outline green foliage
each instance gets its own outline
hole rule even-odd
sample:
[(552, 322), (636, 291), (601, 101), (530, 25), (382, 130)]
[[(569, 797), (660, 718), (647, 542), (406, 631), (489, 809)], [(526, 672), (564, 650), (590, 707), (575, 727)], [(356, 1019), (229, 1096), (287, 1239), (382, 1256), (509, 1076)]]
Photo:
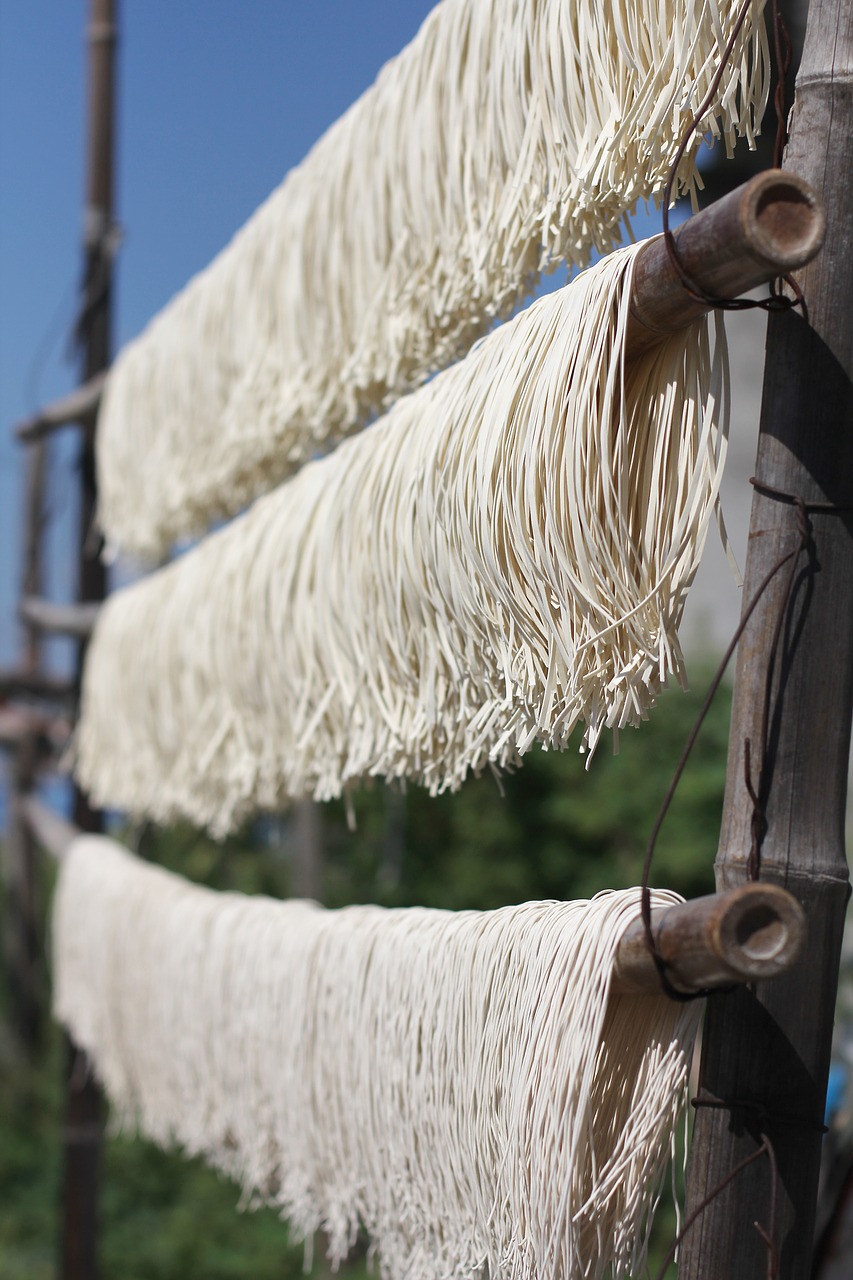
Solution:
[(31, 1071), (18, 1051), (8, 1027), (4, 1022), (0, 1068), (0, 1273), (8, 1280), (53, 1280), (55, 1262), (59, 1177), (58, 1144), (58, 1070), (53, 1073), (54, 1060), (49, 1056)]
[[(324, 807), (322, 896), (332, 906), (354, 901), (488, 908), (538, 897), (572, 898), (638, 882), (646, 841), (700, 699), (676, 691), (666, 693), (647, 727), (622, 734), (618, 756), (604, 740), (588, 768), (578, 754), (533, 753), (518, 771), (499, 780), (490, 775), (469, 782), (458, 794), (432, 798), (414, 787), (405, 794), (380, 786), (353, 796), (357, 827), (348, 831), (343, 805)], [(239, 1190), (199, 1163), (127, 1136), (113, 1136), (106, 1142), (103, 1173), (101, 1254), (104, 1280), (294, 1280), (303, 1273), (303, 1251), (288, 1244), (287, 1230), (272, 1211), (237, 1212)], [(56, 1030), (39, 1062), (28, 1068), (16, 1057), (7, 1014), (0, 1025), (0, 1274), (10, 1280), (45, 1280), (54, 1273), (59, 1189), (60, 1065)], [(729, 704), (724, 692), (712, 711), (659, 842), (651, 882), (692, 895), (710, 891), (722, 796)], [(263, 823), (220, 845), (187, 827), (129, 833), (141, 854), (211, 887), (285, 896), (293, 880), (292, 832), (288, 817)], [(664, 1206), (657, 1225), (653, 1255), (661, 1256), (675, 1225), (671, 1208)], [(342, 1272), (351, 1279), (367, 1275), (363, 1260)], [(323, 1263), (316, 1262), (313, 1276), (329, 1275)]]

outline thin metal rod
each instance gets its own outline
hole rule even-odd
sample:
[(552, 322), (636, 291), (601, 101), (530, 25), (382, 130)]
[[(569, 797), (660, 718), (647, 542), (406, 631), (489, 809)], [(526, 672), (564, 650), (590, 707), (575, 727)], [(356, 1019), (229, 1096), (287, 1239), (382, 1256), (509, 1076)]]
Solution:
[[(826, 219), (821, 200), (808, 183), (793, 174), (776, 169), (763, 172), (682, 224), (674, 232), (680, 257), (686, 271), (702, 290), (713, 296), (735, 297), (803, 266), (814, 258), (824, 242)], [(629, 326), (626, 338), (626, 355), (636, 356), (705, 315), (711, 308), (690, 298), (667, 252), (662, 235), (650, 241), (639, 255), (635, 267)]]
[(19, 423), (14, 427), (13, 432), (18, 441), (28, 443), (40, 440), (63, 426), (78, 424), (90, 428), (95, 422), (106, 378), (106, 372), (98, 373), (67, 395), (56, 400), (43, 407), (33, 416)]
[[(792, 895), (777, 886), (753, 884), (657, 910), (651, 918), (658, 953), (667, 964), (667, 976), (674, 987), (687, 994), (775, 977), (790, 968), (801, 952), (805, 938), (806, 924), (804, 913)], [(616, 955), (613, 988), (618, 994), (658, 994), (661, 990), (660, 977), (646, 942), (642, 922), (638, 920), (623, 936)]]

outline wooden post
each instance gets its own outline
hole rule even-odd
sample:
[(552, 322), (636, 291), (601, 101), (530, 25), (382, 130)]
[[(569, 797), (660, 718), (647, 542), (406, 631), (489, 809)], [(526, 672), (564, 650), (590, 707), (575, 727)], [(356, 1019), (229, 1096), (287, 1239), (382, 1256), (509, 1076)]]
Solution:
[(33, 835), (55, 860), (61, 861), (67, 852), (71, 844), (81, 833), (74, 825), (63, 818), (34, 796), (30, 796), (23, 802), (23, 815)]
[[(90, 0), (88, 37), (89, 49), (88, 141), (83, 300), (78, 332), (83, 358), (82, 378), (87, 384), (109, 366), (111, 343), (111, 290), (114, 238), (113, 215), (113, 150), (115, 79), (116, 0)], [(60, 1280), (93, 1280), (98, 1274), (97, 1247), (98, 1198), (103, 1103), (84, 1054), (68, 1040), (66, 1046), (66, 1110), (62, 1191), (63, 1219), (60, 1246)], [(79, 602), (88, 604), (102, 600), (106, 592), (106, 577), (94, 528), (96, 504), (95, 458), (93, 432), (82, 434), (80, 449)], [(102, 830), (102, 816), (90, 806), (87, 795), (76, 787), (74, 797), (74, 822), (85, 833)], [(81, 678), (86, 642), (83, 638), (79, 644), (77, 672)]]
[[(758, 1279), (768, 1275), (767, 1248), (754, 1224), (770, 1228), (771, 1169), (765, 1157), (748, 1166), (721, 1194), (713, 1195), (738, 1162), (756, 1151), (763, 1134), (770, 1137), (778, 1166), (778, 1198), (773, 1233), (779, 1255), (779, 1280), (806, 1280), (810, 1273), (822, 1126), (842, 931), (850, 884), (843, 841), (853, 688), (853, 384), (853, 3), (849, 0), (812, 0), (785, 165), (813, 184), (828, 211), (825, 250), (799, 276), (808, 303), (810, 323), (793, 313), (770, 316), (756, 476), (767, 486), (840, 510), (812, 512), (813, 542), (800, 564), (784, 627), (770, 706), (761, 879), (787, 887), (806, 909), (809, 940), (802, 959), (784, 977), (708, 1001), (699, 1096), (725, 1104), (697, 1109), (689, 1180), (688, 1215), (713, 1196), (686, 1237), (679, 1269), (680, 1280)], [(774, 628), (783, 602), (784, 570), (771, 584), (741, 640), (736, 678), (725, 803), (717, 870), (718, 888), (729, 888), (746, 880), (753, 810), (745, 782), (745, 742), (751, 742), (753, 780), (758, 764), (763, 688)], [(753, 503), (744, 598), (747, 602), (775, 563), (797, 546), (797, 509), (764, 489), (757, 489)]]
[(0, 700), (19, 697), (25, 695), (57, 703), (68, 703), (74, 698), (75, 690), (73, 682), (66, 677), (56, 676), (40, 671), (31, 671), (19, 666), (19, 668), (0, 668)]

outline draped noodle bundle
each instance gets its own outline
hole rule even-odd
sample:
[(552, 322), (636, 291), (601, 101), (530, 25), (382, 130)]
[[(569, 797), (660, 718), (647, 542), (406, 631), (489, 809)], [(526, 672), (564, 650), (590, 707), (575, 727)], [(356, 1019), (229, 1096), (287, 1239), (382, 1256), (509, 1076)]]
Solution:
[(564, 747), (576, 722), (585, 722), (584, 745), (594, 747), (604, 728), (638, 724), (669, 674), (683, 675), (677, 628), (718, 492), (725, 439), (725, 345), (712, 365), (705, 322), (625, 364), (622, 357), (632, 269), (640, 245), (603, 259), (564, 290), (542, 299), (476, 346), (467, 359), (396, 405), (384, 420), (256, 503), (250, 511), (165, 568), (111, 597), (102, 609), (88, 652), (76, 749), (77, 775), (96, 801), (166, 821), (181, 814), (222, 834), (256, 808), (280, 809), (292, 797), (331, 798), (367, 776), (413, 778), (435, 791), (460, 785), (469, 770), (511, 763), (535, 743)]
[[(178, 1144), (230, 1174), (253, 1198), (276, 1204), (301, 1234), (327, 1231), (332, 1260), (344, 1258), (363, 1224), (387, 1280), (467, 1280), (486, 1273), (494, 1280), (559, 1280), (640, 1275), (649, 1225), (683, 1101), (698, 1010), (660, 997), (608, 996), (618, 938), (639, 915), (639, 890), (607, 892), (585, 903), (535, 902), (485, 913), (363, 907), (326, 911), (311, 902), (282, 902), (208, 891), (139, 861), (110, 841), (95, 837), (76, 840), (62, 865), (54, 912), (55, 1012), (92, 1061), (120, 1118), (160, 1144)], [(657, 906), (678, 898), (655, 892)]]
[[(542, 270), (562, 260), (585, 266), (592, 248), (610, 249), (621, 220), (638, 200), (660, 196), (679, 141), (716, 73), (740, 0), (446, 0), (427, 19), (415, 40), (381, 72), (374, 86), (335, 124), (216, 259), (121, 353), (109, 378), (99, 422), (100, 521), (111, 543), (132, 551), (158, 555), (176, 538), (203, 531), (214, 517), (233, 513), (330, 443), (362, 426), (395, 399), (456, 358), (530, 290)], [(739, 132), (751, 141), (766, 98), (766, 35), (757, 0), (721, 82), (715, 104), (695, 135), (723, 133), (728, 149)], [(680, 189), (693, 193), (698, 181), (693, 153), (681, 165)]]

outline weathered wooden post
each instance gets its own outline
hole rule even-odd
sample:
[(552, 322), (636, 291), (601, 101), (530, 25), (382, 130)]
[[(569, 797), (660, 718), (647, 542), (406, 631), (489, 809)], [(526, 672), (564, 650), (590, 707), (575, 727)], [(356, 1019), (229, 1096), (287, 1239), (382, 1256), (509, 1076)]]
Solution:
[[(688, 1214), (712, 1196), (687, 1236), (678, 1273), (685, 1280), (762, 1280), (768, 1273), (768, 1247), (755, 1222), (776, 1239), (780, 1280), (805, 1280), (809, 1276), (824, 1105), (842, 931), (850, 884), (843, 837), (853, 686), (853, 143), (853, 1), (812, 0), (785, 166), (812, 184), (827, 206), (827, 235), (823, 252), (798, 275), (808, 302), (809, 322), (796, 313), (770, 315), (760, 435), (744, 597), (746, 603), (775, 564), (798, 546), (801, 510), (783, 494), (815, 506), (807, 513), (812, 529), (808, 550), (799, 560), (793, 594), (784, 620), (768, 712), (768, 749), (760, 784), (763, 693), (776, 624), (782, 610), (787, 569), (776, 575), (740, 642), (724, 813), (717, 867), (719, 889), (745, 882), (754, 824), (760, 840), (760, 878), (789, 888), (805, 908), (809, 927), (804, 954), (785, 976), (709, 1000), (688, 1192)], [(766, 1134), (778, 1165), (777, 1200), (773, 1214), (771, 1161), (762, 1155), (719, 1194), (714, 1193), (739, 1162), (757, 1151)], [(747, 741), (752, 783), (760, 792), (757, 812), (747, 791)]]

